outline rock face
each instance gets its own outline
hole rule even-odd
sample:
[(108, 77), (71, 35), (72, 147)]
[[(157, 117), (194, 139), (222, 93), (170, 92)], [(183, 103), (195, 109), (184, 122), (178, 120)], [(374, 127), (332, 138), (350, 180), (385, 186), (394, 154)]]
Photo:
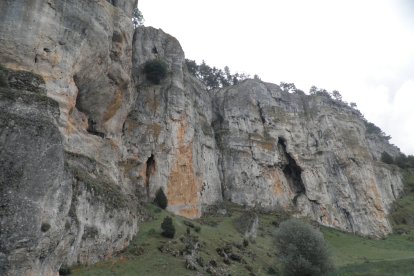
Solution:
[[(397, 168), (379, 162), (383, 150), (396, 157), (400, 151), (377, 136), (367, 133), (364, 122), (351, 108), (325, 97), (283, 92), (277, 85), (251, 80), (212, 93), (187, 72), (184, 60), (184, 53), (176, 39), (158, 29), (141, 27), (133, 31), (130, 16), (136, 0), (71, 0), (63, 1), (47, 0), (5, 0), (0, 3), (0, 275), (56, 275), (61, 265), (86, 264), (110, 257), (127, 246), (133, 235), (137, 234), (143, 215), (142, 202), (152, 201), (158, 189), (162, 189), (168, 198), (170, 211), (191, 218), (200, 217), (207, 206), (226, 199), (242, 205), (273, 209), (282, 207), (294, 211), (299, 216), (309, 216), (325, 225), (360, 234), (380, 237), (391, 232), (387, 216), (391, 204), (402, 192), (401, 175)], [(156, 85), (148, 81), (143, 71), (144, 63), (154, 59), (164, 60), (168, 68), (168, 76)]]
[[(218, 159), (217, 150), (211, 123), (213, 117), (210, 97), (199, 83), (191, 78), (184, 67), (184, 54), (177, 40), (159, 30), (141, 27), (136, 30), (134, 37), (134, 54), (133, 58), (135, 82), (137, 86), (137, 96), (133, 107), (124, 124), (123, 139), (128, 152), (126, 158), (131, 165), (130, 169), (137, 175), (130, 180), (139, 184), (146, 199), (152, 199), (158, 189), (162, 188), (167, 196), (169, 203), (168, 209), (181, 215), (193, 218), (201, 216), (202, 206), (214, 203), (222, 199), (222, 194), (219, 176)], [(161, 57), (168, 65), (169, 76), (158, 85), (149, 84), (142, 72), (144, 62)]]
[(403, 186), (399, 172), (375, 160), (378, 149), (366, 134), (365, 125), (352, 109), (330, 99), (320, 96), (310, 96), (283, 92), (277, 85), (248, 80), (236, 86), (221, 90), (215, 94), (216, 119), (214, 124), (221, 156), (220, 160), (225, 199), (241, 204), (269, 208), (281, 207), (297, 211), (302, 215), (310, 216), (321, 224), (364, 235), (382, 236), (390, 232), (391, 228), (386, 217), (391, 204), (402, 191)]
[(128, 113), (132, 100), (134, 87), (131, 83), (132, 38), (133, 34), (130, 16), (121, 9), (131, 9), (137, 1), (102, 1), (9, 0), (0, 2), (0, 62), (6, 69), (1, 69), (0, 110), (0, 203), (0, 275), (56, 275), (61, 264), (90, 263), (105, 258), (126, 247), (132, 236), (136, 234), (140, 215), (137, 201), (131, 187), (124, 185), (122, 179), (122, 125)]

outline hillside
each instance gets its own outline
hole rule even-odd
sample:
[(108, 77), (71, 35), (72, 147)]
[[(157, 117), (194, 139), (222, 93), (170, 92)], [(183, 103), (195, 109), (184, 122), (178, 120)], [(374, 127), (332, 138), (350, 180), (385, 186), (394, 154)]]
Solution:
[[(219, 275), (280, 275), (280, 265), (277, 257), (272, 234), (280, 222), (288, 218), (289, 214), (282, 211), (267, 213), (256, 211), (259, 219), (257, 239), (248, 239), (247, 245), (242, 243), (246, 239), (240, 231), (239, 219), (253, 212), (237, 205), (227, 204), (215, 207), (213, 212), (198, 220), (191, 221), (179, 216), (173, 216), (177, 232), (176, 237), (172, 240), (162, 237), (160, 226), (163, 218), (171, 214), (151, 204), (146, 207), (153, 218), (141, 225), (141, 235), (135, 237), (127, 249), (111, 261), (100, 263), (92, 266), (71, 268), (74, 275), (200, 275), (196, 273)], [(414, 269), (414, 240), (412, 236), (414, 229), (411, 225), (411, 231), (406, 234), (394, 234), (380, 240), (369, 239), (325, 227), (320, 228), (329, 245), (337, 270), (331, 275), (410, 275)], [(191, 269), (186, 269), (188, 248), (189, 243), (187, 239), (197, 241), (200, 245), (195, 258), (195, 267)], [(227, 262), (219, 253), (221, 248), (228, 248), (230, 253), (240, 257), (241, 261), (231, 259)], [(410, 200), (412, 206), (412, 195), (408, 195), (401, 200)], [(186, 228), (190, 228), (190, 235), (187, 234)], [(409, 206), (399, 203), (402, 208)], [(217, 266), (211, 266), (215, 262)]]
[[(405, 193), (402, 170), (381, 157), (385, 152), (390, 160), (397, 160), (402, 154), (355, 109), (322, 93), (306, 94), (298, 90), (290, 91), (278, 85), (255, 79), (246, 79), (218, 89), (211, 89), (189, 72), (183, 50), (177, 39), (159, 29), (141, 26), (134, 30), (130, 16), (137, 0), (96, 1), (8, 0), (0, 3), (0, 275), (56, 275), (61, 268), (77, 265), (91, 265), (114, 257), (127, 250), (143, 255), (134, 257), (138, 264), (143, 257), (150, 264), (160, 239), (157, 233), (160, 220), (165, 213), (149, 207), (158, 191), (162, 191), (168, 199), (167, 211), (174, 214), (180, 237), (185, 231), (184, 222), (192, 218), (201, 229), (196, 235), (203, 241), (200, 252), (206, 262), (215, 256), (213, 251), (229, 242), (236, 254), (243, 254), (247, 264), (231, 267), (237, 273), (245, 273), (248, 265), (259, 274), (268, 269), (273, 261), (270, 238), (271, 224), (282, 212), (314, 221), (319, 225), (362, 236), (380, 239), (392, 234), (392, 222), (397, 225), (398, 232), (407, 234), (412, 221), (410, 216), (411, 200), (401, 199), (394, 217), (389, 217), (395, 202)], [(260, 220), (264, 223), (255, 243), (240, 248), (241, 239), (231, 221), (246, 209), (261, 210)], [(209, 211), (215, 206), (231, 206), (226, 211), (235, 214), (220, 216)], [(401, 249), (396, 242), (395, 256), (411, 258), (410, 251)], [(180, 264), (183, 260), (162, 253), (165, 262)], [(183, 244), (178, 240), (167, 251), (174, 251)], [(340, 239), (359, 239), (347, 234), (338, 234)], [(372, 258), (393, 259), (384, 253)], [(131, 266), (136, 262), (117, 259)], [(221, 227), (208, 225), (210, 219)], [(328, 238), (331, 230), (324, 230)], [(374, 241), (380, 245), (387, 241)]]

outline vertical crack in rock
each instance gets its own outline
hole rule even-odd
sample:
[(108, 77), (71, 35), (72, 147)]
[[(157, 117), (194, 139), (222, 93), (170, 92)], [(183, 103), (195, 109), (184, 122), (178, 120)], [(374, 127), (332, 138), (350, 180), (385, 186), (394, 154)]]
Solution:
[(341, 208), (340, 209), (343, 213), (345, 215), (346, 221), (347, 221), (350, 228), (350, 231), (354, 233), (355, 232), (354, 229), (354, 225), (352, 216), (349, 211), (344, 208), (339, 207)]
[(151, 154), (146, 163), (145, 178), (145, 184), (147, 195), (148, 200), (150, 196), (150, 188), (149, 183), (150, 185), (150, 179), (151, 175), (153, 175), (155, 171), (156, 165), (155, 159), (153, 154)]
[(296, 204), (296, 198), (302, 194), (306, 194), (306, 190), (303, 182), (301, 178), (301, 174), (302, 170), (297, 164), (296, 162), (287, 151), (286, 148), (286, 140), (283, 138), (279, 137), (278, 141), (278, 145), (282, 150), (282, 152), (286, 159), (286, 163), (283, 168), (283, 172), (288, 182), (292, 189), (295, 193), (296, 194), (294, 198), (294, 204)]
[(259, 109), (259, 114), (261, 121), (263, 125), (266, 123), (266, 119), (265, 118), (263, 109), (261, 105), (259, 104), (261, 103), (257, 103), (258, 111)]
[(225, 169), (223, 153), (224, 152), (223, 143), (222, 139), (223, 131), (222, 125), (224, 121), (224, 119), (221, 114), (217, 105), (217, 102), (213, 101), (213, 109), (214, 113), (217, 117), (215, 121), (214, 119), (211, 125), (213, 130), (215, 142), (219, 150), (218, 155), (218, 169), (220, 181), (221, 189), (221, 194), (223, 201), (226, 197), (225, 196), (226, 187), (225, 182), (225, 178), (224, 167)]

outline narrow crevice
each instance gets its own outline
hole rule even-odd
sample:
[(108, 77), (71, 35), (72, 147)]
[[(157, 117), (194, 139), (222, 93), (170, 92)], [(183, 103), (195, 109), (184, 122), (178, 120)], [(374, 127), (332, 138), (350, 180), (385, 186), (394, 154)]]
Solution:
[(301, 178), (301, 174), (302, 170), (297, 164), (296, 162), (287, 151), (286, 148), (286, 142), (284, 138), (279, 137), (278, 142), (282, 149), (284, 154), (287, 159), (287, 164), (283, 167), (283, 172), (286, 178), (292, 185), (296, 194), (304, 193), (305, 195), (306, 191), (306, 190)]
[(354, 231), (353, 220), (351, 214), (346, 209), (342, 208), (340, 208), (342, 212), (343, 212), (350, 227), (351, 232), (356, 232)]
[(147, 194), (147, 197), (149, 200), (150, 196), (150, 179), (151, 175), (153, 175), (155, 171), (156, 165), (155, 159), (153, 154), (151, 154), (151, 155), (146, 162), (145, 179), (145, 186)]
[(265, 120), (263, 109), (260, 104), (261, 103), (257, 103), (258, 111), (259, 109), (259, 114), (262, 124), (265, 124), (266, 122), (266, 118)]
[(213, 120), (211, 124), (213, 131), (214, 138), (216, 145), (218, 149), (218, 163), (217, 163), (219, 175), (221, 192), (222, 200), (226, 199), (225, 193), (226, 189), (226, 181), (225, 177), (226, 175), (224, 171), (225, 166), (224, 163), (224, 159), (223, 155), (225, 150), (223, 147), (223, 128), (222, 128), (224, 121), (224, 119), (216, 101), (212, 101), (212, 106), (214, 113), (216, 116), (215, 120)]
[(286, 146), (286, 140), (280, 136), (278, 139), (278, 146), (282, 149), (282, 153), (286, 158), (287, 162), (282, 169), (286, 179), (294, 192), (296, 194), (292, 202), (296, 205), (298, 197), (303, 194), (306, 196), (306, 190), (303, 182), (301, 177), (302, 169), (298, 166), (296, 162), (292, 157), (287, 151)]
[(391, 189), (394, 199), (397, 199), (398, 197), (395, 192), (394, 185), (391, 184)]

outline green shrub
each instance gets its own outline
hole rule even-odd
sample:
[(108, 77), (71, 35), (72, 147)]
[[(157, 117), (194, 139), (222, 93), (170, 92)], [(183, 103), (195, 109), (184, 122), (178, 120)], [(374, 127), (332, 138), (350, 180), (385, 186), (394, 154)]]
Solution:
[(322, 234), (319, 230), (313, 228), (309, 225), (295, 219), (291, 219), (281, 223), (274, 236), (277, 249), (278, 255), (283, 267), (283, 275), (323, 275), (333, 270), (333, 264), (330, 258), (327, 246)]
[(165, 210), (168, 205), (168, 200), (165, 194), (162, 189), (163, 188), (159, 188), (156, 194), (154, 201), (155, 204), (161, 208)]
[(41, 227), (41, 231), (43, 232), (47, 232), (51, 227), (52, 226), (48, 223), (42, 223)]
[(154, 84), (160, 84), (161, 80), (163, 80), (167, 75), (167, 64), (163, 61), (159, 59), (152, 59), (154, 60), (147, 61), (144, 65), (144, 72), (148, 81), (152, 82)]
[(64, 265), (62, 265), (59, 270), (59, 275), (71, 275), (71, 269), (68, 267)]
[(381, 155), (381, 161), (387, 164), (393, 164), (394, 162), (394, 160), (392, 156), (386, 152), (384, 151)]
[(165, 237), (170, 238), (174, 238), (175, 232), (175, 228), (171, 217), (167, 216), (168, 217), (165, 217), (161, 225), (161, 229), (163, 230), (161, 234)]

